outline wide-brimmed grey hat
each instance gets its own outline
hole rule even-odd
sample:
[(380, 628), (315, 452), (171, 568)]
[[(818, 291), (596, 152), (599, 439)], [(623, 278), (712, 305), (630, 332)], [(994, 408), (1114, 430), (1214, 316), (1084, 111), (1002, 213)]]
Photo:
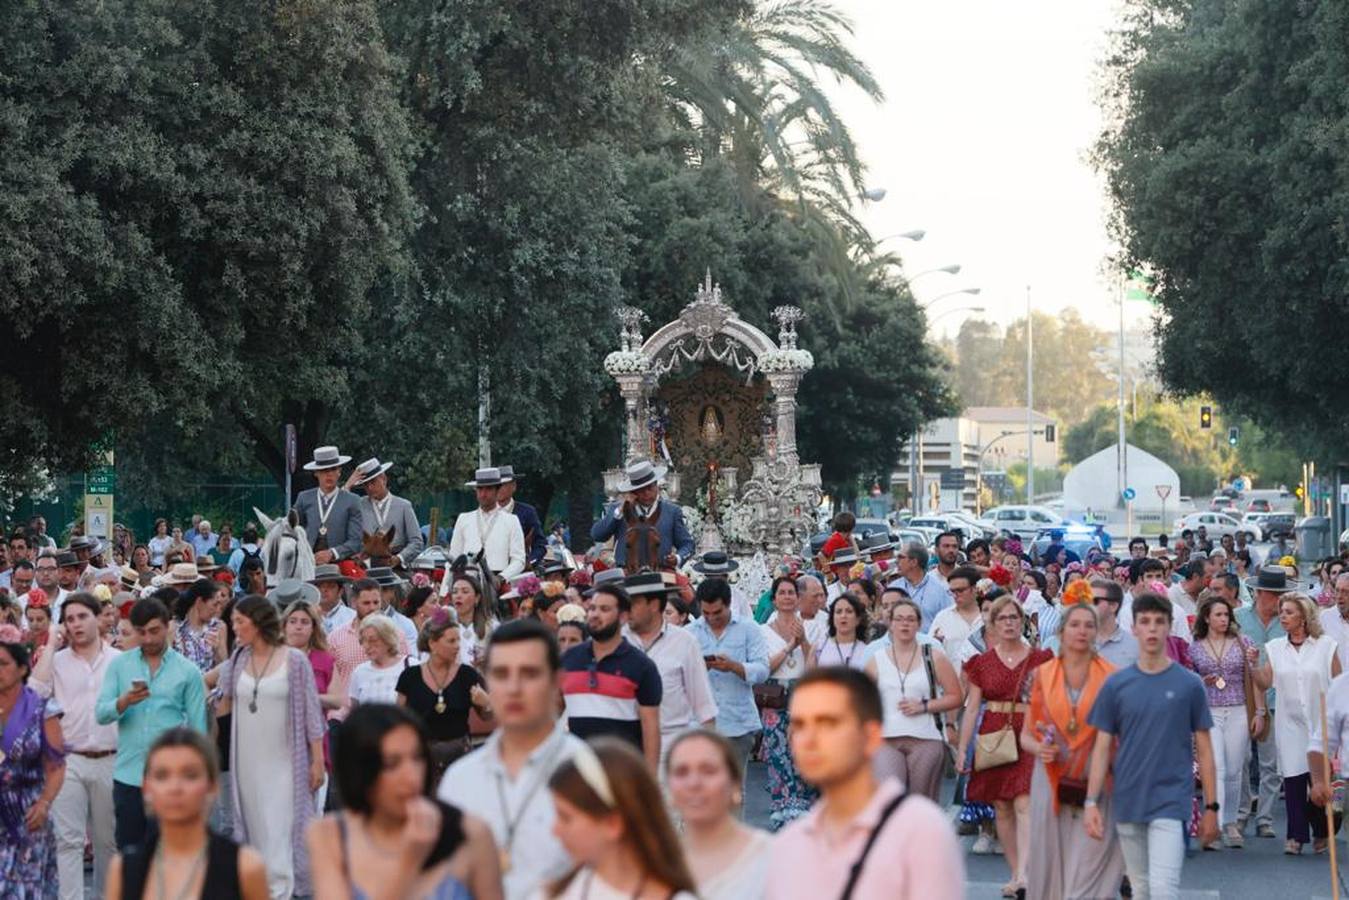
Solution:
[(336, 446), (322, 446), (314, 449), (312, 461), (304, 465), (303, 469), (309, 471), (318, 471), (342, 467), (351, 460), (350, 456), (342, 455)]
[(617, 489), (621, 494), (635, 491), (659, 482), (666, 475), (668, 468), (663, 466), (655, 465), (648, 460), (640, 460), (626, 466), (624, 479), (617, 484)]
[(283, 610), (295, 602), (302, 600), (311, 604), (317, 604), (320, 599), (319, 591), (313, 584), (292, 578), (288, 578), (281, 581), (266, 594), (266, 598)]
[(842, 565), (850, 565), (861, 561), (861, 557), (856, 549), (851, 546), (845, 546), (836, 551), (834, 555), (826, 562), (830, 567)]
[(550, 547), (538, 564), (537, 573), (541, 577), (562, 573), (569, 573), (575, 570), (575, 565), (564, 555), (560, 555)]
[(382, 587), (395, 587), (402, 584), (402, 579), (395, 573), (391, 567), (372, 567), (367, 570), (366, 577), (376, 582)]
[(1303, 590), (1303, 585), (1290, 577), (1284, 566), (1268, 565), (1260, 568), (1257, 575), (1246, 579), (1247, 586), (1254, 591), (1264, 591), (1274, 593), (1282, 593)]
[(414, 559), (410, 566), (413, 571), (433, 572), (437, 569), (444, 569), (448, 567), (449, 557), (442, 547), (433, 545), (422, 552)]
[(515, 474), (513, 465), (500, 465), (498, 468), (500, 472), (502, 482), (513, 482), (524, 476)]
[(356, 471), (359, 477), (354, 486), (362, 486), (382, 474), (386, 473), (392, 466), (393, 462), (381, 462), (376, 456), (357, 464)]
[(888, 550), (895, 550), (898, 546), (897, 542), (891, 540), (887, 534), (882, 532), (876, 532), (862, 538), (859, 544), (859, 552), (863, 557), (868, 558)]
[(316, 585), (320, 583), (333, 582), (344, 584), (348, 583), (352, 580), (342, 573), (339, 565), (329, 563), (316, 566), (314, 576), (309, 580), (310, 584)]
[(594, 594), (597, 589), (607, 586), (623, 586), (626, 577), (623, 570), (615, 568), (595, 573), (590, 586), (582, 592), (583, 596), (588, 597)]
[(623, 582), (624, 588), (630, 596), (641, 596), (667, 593), (670, 589), (660, 572), (640, 572), (626, 577)]
[(727, 553), (723, 551), (712, 550), (706, 552), (691, 566), (692, 570), (704, 575), (727, 575), (739, 569), (739, 563), (729, 557)]
[(474, 479), (465, 483), (465, 486), (472, 488), (485, 487), (493, 487), (500, 486), (504, 481), (500, 467), (485, 467), (476, 470)]

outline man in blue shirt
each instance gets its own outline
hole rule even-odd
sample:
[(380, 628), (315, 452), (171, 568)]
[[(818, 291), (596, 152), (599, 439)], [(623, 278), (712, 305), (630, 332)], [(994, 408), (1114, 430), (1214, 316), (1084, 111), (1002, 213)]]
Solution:
[[(1107, 677), (1089, 714), (1088, 723), (1099, 730), (1093, 748), (1083, 821), (1091, 838), (1105, 840), (1105, 818), (1100, 807), (1108, 773), (1114, 774), (1111, 804), (1129, 879), (1139, 897), (1177, 898), (1184, 851), (1183, 829), (1190, 820), (1193, 789), (1193, 761), (1197, 757), (1204, 804), (1199, 833), (1201, 847), (1218, 839), (1216, 773), (1210, 733), (1212, 720), (1203, 683), (1196, 674), (1173, 663), (1165, 652), (1173, 615), (1170, 600), (1150, 591), (1135, 598), (1132, 613), (1140, 653), (1138, 662)], [(1111, 756), (1116, 737), (1119, 743), (1112, 765)]]
[(765, 682), (768, 675), (768, 653), (761, 629), (753, 621), (734, 618), (731, 611), (732, 593), (728, 582), (721, 578), (708, 578), (698, 585), (696, 597), (702, 611), (702, 617), (690, 623), (686, 628), (699, 641), (709, 673), (713, 696), (717, 704), (716, 730), (732, 743), (740, 757), (743, 771), (761, 726), (752, 686)]
[(200, 669), (183, 655), (169, 647), (169, 612), (161, 601), (152, 597), (140, 600), (132, 607), (129, 618), (139, 641), (139, 648), (121, 654), (109, 664), (95, 706), (95, 719), (101, 724), (118, 724), (117, 754), (113, 774), (113, 795), (116, 845), (122, 852), (143, 842), (148, 827), (141, 787), (147, 752), (155, 740), (168, 729), (186, 725), (204, 733), (207, 728), (205, 686)]
[(932, 622), (940, 611), (955, 604), (946, 582), (927, 570), (929, 555), (927, 549), (914, 541), (906, 546), (897, 561), (900, 578), (891, 582), (889, 586), (898, 585), (918, 604), (922, 612), (922, 634), (926, 634)]

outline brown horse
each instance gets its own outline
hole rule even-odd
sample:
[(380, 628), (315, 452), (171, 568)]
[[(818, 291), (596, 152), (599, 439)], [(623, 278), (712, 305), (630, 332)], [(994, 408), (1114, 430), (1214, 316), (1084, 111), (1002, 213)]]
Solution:
[(645, 570), (654, 570), (667, 567), (668, 561), (659, 558), (660, 536), (657, 526), (661, 511), (658, 504), (650, 515), (644, 518), (638, 515), (633, 504), (626, 502), (623, 512), (625, 524), (624, 540), (626, 549), (624, 570), (626, 574), (632, 575)]
[(362, 532), (362, 543), (361, 556), (366, 558), (370, 567), (380, 567), (401, 568), (401, 560), (391, 551), (391, 544), (395, 534), (395, 528), (391, 525), (386, 531)]

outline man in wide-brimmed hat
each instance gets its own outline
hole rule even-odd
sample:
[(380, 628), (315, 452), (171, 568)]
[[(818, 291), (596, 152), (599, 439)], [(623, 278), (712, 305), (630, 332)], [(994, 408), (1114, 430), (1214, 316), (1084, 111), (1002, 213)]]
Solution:
[(536, 508), (525, 502), (515, 499), (515, 490), (519, 476), (515, 473), (512, 465), (502, 465), (498, 467), (503, 481), (498, 490), (498, 505), (506, 512), (513, 514), (519, 519), (524, 536), (527, 560), (530, 565), (536, 564), (543, 558), (547, 545), (542, 523)]
[(659, 483), (668, 470), (645, 459), (627, 465), (623, 479), (618, 486), (618, 491), (626, 496), (608, 509), (603, 517), (592, 527), (592, 540), (599, 542), (614, 538), (615, 564), (630, 574), (635, 574), (645, 568), (676, 568), (695, 552), (695, 543), (685, 524), (681, 508), (671, 501), (660, 498)]
[(392, 532), (389, 536), (389, 550), (397, 558), (399, 567), (407, 568), (426, 546), (415, 511), (410, 501), (390, 493), (387, 473), (393, 464), (374, 457), (359, 464), (354, 473), (354, 486), (364, 488), (364, 496), (359, 501), (363, 531), (368, 534), (379, 532)]
[(717, 550), (708, 550), (691, 566), (692, 570), (708, 578), (719, 578), (726, 579), (739, 568), (739, 563), (731, 558), (725, 551)]
[(484, 556), (487, 566), (504, 583), (525, 571), (526, 553), (523, 530), (519, 519), (498, 506), (499, 491), (503, 481), (501, 470), (496, 467), (484, 467), (475, 471), (475, 479), (465, 484), (475, 490), (479, 508), (457, 516), (448, 554), (452, 559), (464, 555), (474, 558), (480, 553)]
[(354, 609), (344, 603), (343, 596), (344, 589), (352, 580), (341, 571), (338, 565), (330, 563), (316, 566), (314, 575), (309, 581), (319, 592), (318, 605), (323, 618), (324, 631), (329, 634), (352, 621), (355, 617)]
[(341, 487), (341, 470), (352, 458), (340, 453), (336, 446), (315, 447), (312, 461), (302, 467), (313, 473), (318, 483), (317, 487), (301, 491), (293, 505), (314, 552), (316, 564), (333, 563), (358, 554), (361, 549), (361, 513), (358, 498)]

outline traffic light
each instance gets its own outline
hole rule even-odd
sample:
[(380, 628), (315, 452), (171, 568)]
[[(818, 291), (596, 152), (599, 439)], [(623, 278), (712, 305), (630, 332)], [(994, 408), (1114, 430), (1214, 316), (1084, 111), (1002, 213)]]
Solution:
[(1200, 411), (1200, 425), (1201, 429), (1210, 429), (1212, 426), (1212, 407), (1208, 405), (1203, 405)]
[(1302, 484), (1298, 484), (1294, 489), (1294, 494), (1297, 499), (1301, 500), (1304, 496), (1305, 492), (1304, 488)]
[(1235, 426), (1229, 427), (1228, 436), (1228, 442), (1230, 446), (1235, 447), (1238, 445), (1239, 439), (1239, 428)]
[(1044, 438), (1047, 443), (1051, 443), (1055, 442), (1056, 426), (1051, 423), (1046, 423), (1044, 430)]

